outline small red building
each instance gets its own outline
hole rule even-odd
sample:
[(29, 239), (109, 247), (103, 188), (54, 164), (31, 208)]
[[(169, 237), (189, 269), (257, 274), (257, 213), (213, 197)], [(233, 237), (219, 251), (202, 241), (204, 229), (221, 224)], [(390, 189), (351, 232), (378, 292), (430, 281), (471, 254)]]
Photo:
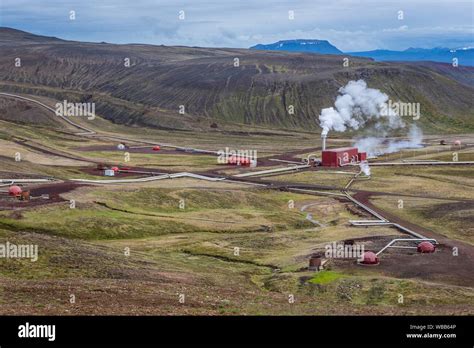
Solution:
[(352, 147), (346, 147), (344, 148), (338, 148), (326, 150), (322, 150), (322, 166), (331, 167), (341, 167), (350, 163), (358, 163), (367, 160), (367, 152), (359, 152), (358, 148)]
[(326, 150), (322, 151), (322, 165), (329, 167), (340, 167), (350, 163), (358, 163), (358, 149), (353, 147), (347, 147), (345, 148), (339, 148)]

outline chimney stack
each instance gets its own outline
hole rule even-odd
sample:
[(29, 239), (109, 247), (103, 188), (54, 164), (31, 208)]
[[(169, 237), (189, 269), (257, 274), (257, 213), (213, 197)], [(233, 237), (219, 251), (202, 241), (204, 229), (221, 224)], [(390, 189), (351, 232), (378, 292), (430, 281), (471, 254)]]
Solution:
[(324, 134), (321, 136), (322, 140), (322, 151), (325, 151), (326, 149), (326, 140), (327, 136), (328, 135)]

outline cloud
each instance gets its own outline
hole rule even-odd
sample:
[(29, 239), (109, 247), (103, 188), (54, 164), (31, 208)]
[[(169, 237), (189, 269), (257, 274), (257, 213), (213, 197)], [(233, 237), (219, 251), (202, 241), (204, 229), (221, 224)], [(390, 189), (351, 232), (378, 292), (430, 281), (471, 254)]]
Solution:
[(407, 25), (403, 25), (397, 28), (391, 28), (383, 29), (383, 32), (395, 32), (404, 31), (408, 30), (408, 26)]
[[(403, 49), (408, 47), (447, 46), (452, 42), (459, 46), (473, 43), (472, 5), (470, 1), (459, 0), (454, 3), (449, 0), (401, 0), (394, 2), (363, 0), (320, 1), (316, 0), (237, 0), (159, 0), (104, 0), (99, 2), (91, 0), (72, 0), (60, 2), (53, 0), (0, 0), (0, 24), (40, 34), (77, 40), (128, 43), (132, 42), (173, 45), (247, 47), (259, 43), (267, 43), (285, 39), (305, 38), (326, 39), (341, 49), (347, 51), (367, 50), (376, 48)], [(69, 10), (76, 10), (77, 19), (73, 22), (68, 19)], [(186, 20), (178, 20), (179, 10), (185, 11)], [(398, 13), (401, 9), (405, 15), (403, 20), (398, 20)], [(288, 11), (294, 11), (295, 20), (289, 20)]]

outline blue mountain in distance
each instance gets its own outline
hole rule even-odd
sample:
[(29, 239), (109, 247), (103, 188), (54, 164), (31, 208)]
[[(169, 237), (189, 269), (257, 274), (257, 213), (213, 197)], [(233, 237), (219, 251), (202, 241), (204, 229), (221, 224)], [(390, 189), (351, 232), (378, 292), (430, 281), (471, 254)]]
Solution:
[(377, 50), (361, 52), (347, 52), (348, 55), (372, 58), (379, 61), (430, 61), (448, 63), (452, 63), (454, 58), (458, 58), (458, 65), (465, 65), (474, 66), (474, 48), (466, 47), (467, 48), (454, 49), (437, 47), (432, 49), (414, 48), (409, 48), (403, 51), (383, 50)]
[(299, 39), (295, 40), (285, 40), (266, 45), (260, 44), (250, 47), (250, 49), (279, 51), (300, 52), (320, 54), (346, 55), (371, 58), (377, 61), (430, 61), (448, 63), (452, 63), (454, 58), (458, 58), (458, 64), (466, 66), (474, 66), (474, 47), (468, 47), (452, 49), (448, 48), (438, 47), (430, 49), (418, 48), (409, 48), (403, 51), (387, 50), (380, 49), (376, 50), (357, 52), (343, 52), (326, 40), (312, 40)]
[(266, 44), (259, 44), (252, 47), (249, 49), (262, 50), (282, 51), (299, 52), (304, 52), (322, 54), (343, 54), (343, 52), (338, 49), (326, 40), (311, 40), (299, 39), (297, 40), (285, 40), (279, 41), (275, 43), (264, 45)]

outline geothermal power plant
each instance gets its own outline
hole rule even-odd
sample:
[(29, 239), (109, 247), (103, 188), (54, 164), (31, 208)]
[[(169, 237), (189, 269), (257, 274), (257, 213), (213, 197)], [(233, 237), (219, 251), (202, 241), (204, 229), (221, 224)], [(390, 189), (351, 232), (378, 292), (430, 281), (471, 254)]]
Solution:
[[(17, 33), (8, 47), (8, 32), (3, 31), (0, 59), (6, 68), (22, 52), (22, 66), (8, 71), (0, 98), (0, 239), (16, 244), (38, 245), (38, 262), (2, 259), (2, 244), (0, 240), (0, 309), (7, 313), (28, 312), (41, 315), (261, 315), (393, 315), (467, 312), (474, 283), (473, 197), (474, 136), (458, 125), (469, 121), (471, 104), (462, 94), (468, 87), (453, 81), (442, 87), (456, 72), (422, 65), (379, 63), (358, 57), (347, 70), (337, 57), (240, 49), (92, 43), (43, 38), (36, 43), (34, 34)], [(71, 102), (97, 103), (95, 118), (57, 114), (55, 104), (74, 98)], [(433, 104), (420, 106), (421, 120), (397, 113), (393, 107), (401, 97)], [(455, 106), (445, 103), (447, 90), (464, 100)], [(402, 80), (419, 70), (416, 89)], [(131, 67), (123, 67), (124, 54), (131, 54)], [(233, 57), (241, 55), (240, 66), (233, 66)], [(296, 108), (290, 119), (290, 104)], [(406, 302), (397, 302), (400, 293)], [(447, 123), (434, 125), (436, 119)]]

